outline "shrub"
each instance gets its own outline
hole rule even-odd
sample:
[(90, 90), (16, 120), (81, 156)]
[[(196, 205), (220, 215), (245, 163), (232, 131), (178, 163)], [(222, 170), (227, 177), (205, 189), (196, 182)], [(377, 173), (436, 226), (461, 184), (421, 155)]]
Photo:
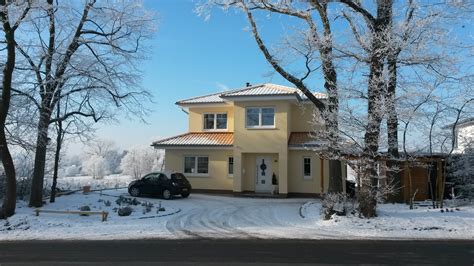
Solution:
[(125, 206), (127, 207), (122, 207), (118, 209), (118, 215), (121, 216), (130, 216), (133, 211), (133, 209), (129, 206)]
[(321, 213), (324, 220), (329, 220), (334, 214), (340, 216), (344, 216), (350, 213), (354, 214), (355, 212), (354, 202), (348, 199), (347, 194), (343, 193), (329, 193), (324, 195), (324, 198), (322, 202)]
[(141, 205), (144, 207), (143, 212), (143, 214), (151, 212), (152, 208), (153, 208), (153, 204), (148, 202), (146, 202)]
[(129, 205), (135, 205), (133, 206), (139, 205), (142, 203), (135, 198), (129, 198), (122, 196), (118, 196), (120, 197), (116, 200), (116, 204), (120, 206), (124, 204)]

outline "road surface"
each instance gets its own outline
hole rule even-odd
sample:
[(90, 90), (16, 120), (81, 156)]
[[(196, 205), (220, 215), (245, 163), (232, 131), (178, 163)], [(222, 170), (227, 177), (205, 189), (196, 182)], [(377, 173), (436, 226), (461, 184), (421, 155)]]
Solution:
[(336, 240), (263, 240), (253, 239), (245, 240), (225, 239), (221, 240), (199, 239), (191, 240), (148, 240), (82, 241), (34, 241), (0, 242), (0, 265), (65, 265), (90, 265), (97, 264), (122, 265), (152, 265), (157, 263), (168, 265), (261, 265), (269, 264), (276, 265), (296, 264), (300, 265), (329, 264), (418, 264), (455, 265), (474, 265), (474, 241), (376, 241), (364, 240), (358, 241)]

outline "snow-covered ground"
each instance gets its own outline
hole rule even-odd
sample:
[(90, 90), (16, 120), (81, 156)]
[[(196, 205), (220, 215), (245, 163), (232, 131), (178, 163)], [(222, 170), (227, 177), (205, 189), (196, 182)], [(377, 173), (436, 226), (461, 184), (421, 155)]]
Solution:
[[(126, 217), (119, 217), (113, 209), (118, 206), (115, 202), (118, 196), (127, 195), (125, 189), (94, 192), (87, 195), (79, 193), (58, 197), (56, 203), (44, 205), (44, 209), (57, 210), (77, 210), (80, 206), (89, 205), (93, 211), (106, 210), (110, 212), (108, 220), (102, 223), (100, 216), (82, 216), (71, 214), (42, 214), (36, 218), (33, 211), (21, 201), (16, 215), (10, 218), (6, 224), (3, 220), (0, 225), (0, 240), (57, 239), (97, 239), (192, 238), (196, 237), (217, 238), (288, 238), (311, 239), (398, 239), (406, 238), (415, 239), (437, 238), (448, 239), (474, 239), (474, 206), (465, 206), (448, 213), (423, 207), (410, 211), (406, 205), (396, 204), (383, 204), (378, 207), (379, 217), (370, 220), (353, 217), (337, 217), (329, 221), (322, 220), (319, 215), (320, 201), (304, 199), (261, 199), (193, 194), (187, 199), (177, 198), (167, 201), (156, 198), (138, 198), (139, 201), (152, 203), (154, 206), (150, 212), (144, 213), (144, 207), (140, 205), (134, 206), (133, 215)], [(166, 210), (156, 214), (160, 202)], [(107, 201), (111, 201), (111, 206), (105, 206)]]

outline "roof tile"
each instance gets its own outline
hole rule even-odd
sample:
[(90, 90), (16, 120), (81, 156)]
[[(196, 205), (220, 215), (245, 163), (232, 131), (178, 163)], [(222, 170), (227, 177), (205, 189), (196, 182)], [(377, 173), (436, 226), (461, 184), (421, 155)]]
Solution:
[(182, 146), (233, 146), (233, 133), (229, 132), (191, 132), (168, 138), (153, 142), (152, 146), (159, 147)]

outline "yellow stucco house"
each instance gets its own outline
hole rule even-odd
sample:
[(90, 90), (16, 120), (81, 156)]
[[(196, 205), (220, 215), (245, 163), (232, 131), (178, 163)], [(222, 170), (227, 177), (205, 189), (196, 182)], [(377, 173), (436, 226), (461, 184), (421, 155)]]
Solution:
[[(189, 118), (189, 129), (187, 133), (157, 141), (151, 145), (158, 149), (165, 149), (165, 170), (183, 172), (192, 184), (194, 190), (222, 192), (247, 193), (272, 193), (272, 175), (278, 180), (278, 191), (280, 196), (297, 195), (317, 195), (328, 190), (328, 161), (319, 158), (313, 150), (322, 147), (308, 134), (316, 128), (324, 126), (319, 114), (312, 103), (294, 88), (272, 84), (261, 84), (223, 92), (191, 98), (179, 101), (175, 104), (187, 111)], [(324, 99), (327, 95), (320, 93), (314, 93), (319, 98)], [(344, 180), (347, 168), (341, 164)]]

